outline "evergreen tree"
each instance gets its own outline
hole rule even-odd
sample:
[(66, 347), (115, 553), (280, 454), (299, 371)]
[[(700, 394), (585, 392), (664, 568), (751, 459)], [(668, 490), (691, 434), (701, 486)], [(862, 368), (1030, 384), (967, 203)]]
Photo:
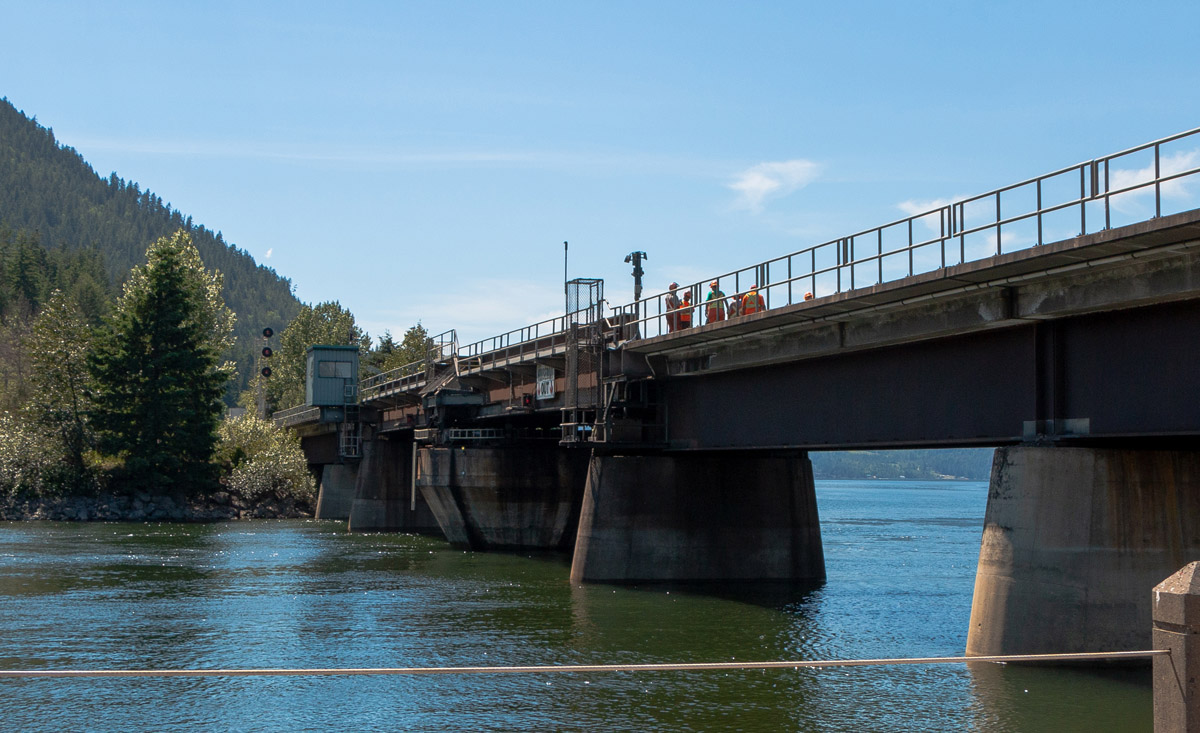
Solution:
[(423, 325), (419, 323), (407, 329), (400, 343), (380, 360), (380, 370), (388, 371), (415, 364), (411, 370), (416, 371), (424, 370), (424, 362), (428, 357), (428, 353), (432, 345), (432, 340)]
[(392, 335), (389, 330), (385, 330), (384, 335), (379, 337), (377, 345), (372, 349), (362, 364), (371, 371), (382, 370), (390, 355), (396, 350), (397, 346)]
[[(35, 314), (54, 287), (74, 295), (89, 320), (106, 310), (108, 294), (142, 258), (146, 244), (181, 229), (187, 230), (206, 264), (225, 275), (222, 297), (241, 316), (234, 332), (237, 343), (223, 353), (223, 358), (238, 362), (239, 378), (229, 382), (229, 401), (250, 382), (261, 329), (268, 325), (280, 333), (301, 306), (292, 293), (292, 283), (223, 239), (223, 235), (193, 221), (153, 192), (115, 174), (100, 177), (75, 150), (59, 143), (51, 131), (21, 113), (7, 99), (0, 99), (0, 314), (24, 303)], [(40, 272), (45, 263), (37, 260), (38, 249), (54, 254), (103, 253), (103, 261), (87, 270), (93, 284), (81, 284), (77, 293), (72, 280), (63, 281), (61, 273)], [(21, 232), (37, 249), (23, 245), (6, 247), (5, 226)], [(7, 395), (0, 394), (0, 402), (7, 402)]]
[(189, 494), (200, 493), (215, 486), (215, 467), (211, 462), (221, 410), (220, 400), (229, 373), (218, 365), (219, 355), (229, 340), (234, 318), (220, 298), (221, 275), (205, 271), (188, 233), (181, 231), (152, 243), (146, 254), (147, 263), (133, 270), (115, 310), (99, 337), (88, 364), (96, 385), (94, 421), (102, 451), (124, 460), (120, 475), (126, 489)]

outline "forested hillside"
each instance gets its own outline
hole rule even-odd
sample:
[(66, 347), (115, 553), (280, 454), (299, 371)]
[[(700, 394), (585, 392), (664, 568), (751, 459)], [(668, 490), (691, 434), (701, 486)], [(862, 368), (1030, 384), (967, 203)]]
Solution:
[(993, 451), (989, 448), (962, 449), (810, 452), (815, 477), (819, 479), (857, 479), (868, 478), (891, 479), (930, 479), (961, 478), (975, 480), (988, 480), (990, 473)]
[[(82, 252), (90, 265), (102, 265), (113, 293), (132, 267), (141, 263), (148, 244), (181, 229), (188, 231), (207, 268), (219, 270), (224, 276), (223, 300), (236, 314), (235, 345), (225, 357), (237, 362), (239, 375), (229, 386), (229, 395), (235, 395), (247, 386), (259, 346), (258, 335), (266, 325), (278, 332), (299, 312), (300, 304), (291, 293), (291, 282), (270, 268), (258, 265), (249, 254), (224, 241), (222, 235), (196, 223), (152, 192), (112, 174), (102, 179), (73, 148), (58, 144), (52, 132), (18, 110), (6, 99), (0, 99), (0, 227), (6, 228), (10, 253), (44, 250), (43, 257), (64, 259), (67, 254)], [(29, 241), (17, 248), (15, 231)]]

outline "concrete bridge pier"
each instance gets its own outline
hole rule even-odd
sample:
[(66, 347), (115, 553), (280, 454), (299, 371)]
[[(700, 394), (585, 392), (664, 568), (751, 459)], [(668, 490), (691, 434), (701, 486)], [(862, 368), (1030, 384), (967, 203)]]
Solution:
[(318, 486), (318, 496), (314, 515), (315, 519), (342, 520), (348, 519), (354, 499), (358, 468), (357, 464), (339, 463), (327, 463), (322, 466)]
[(725, 451), (649, 456), (595, 456), (591, 461), (571, 573), (571, 582), (824, 580), (825, 571), (811, 463), (806, 452)]
[(426, 447), (418, 451), (418, 487), (447, 539), (454, 544), (477, 550), (508, 550), (536, 549), (569, 551), (574, 541), (587, 471), (589, 452), (581, 449), (539, 444), (520, 444), (501, 447)]
[(1188, 561), (1200, 558), (1200, 451), (1144, 450), (1099, 448), (1018, 446), (997, 449), (994, 458), (966, 650), (971, 655), (1151, 649), (1151, 589)]
[(413, 441), (391, 436), (377, 436), (362, 442), (362, 457), (356, 477), (353, 500), (349, 512), (349, 532), (405, 531), (441, 534), (438, 524), (423, 496), (419, 492), (413, 497)]

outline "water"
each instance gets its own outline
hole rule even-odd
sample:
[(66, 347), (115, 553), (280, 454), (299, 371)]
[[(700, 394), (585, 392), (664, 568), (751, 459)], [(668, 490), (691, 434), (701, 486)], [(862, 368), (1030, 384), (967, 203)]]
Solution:
[[(0, 523), (0, 668), (177, 668), (449, 666), (845, 658), (961, 655), (965, 640), (987, 489), (981, 482), (818, 482), (828, 581), (818, 587), (736, 586), (727, 588), (570, 586), (564, 557), (465, 553), (434, 539), (408, 535), (349, 535), (338, 522), (263, 521), (205, 525)], [(0, 729), (18, 731), (319, 731), (570, 730), (704, 731), (1150, 731), (1151, 697), (1148, 672), (948, 665), (853, 669), (481, 676), (0, 680)]]

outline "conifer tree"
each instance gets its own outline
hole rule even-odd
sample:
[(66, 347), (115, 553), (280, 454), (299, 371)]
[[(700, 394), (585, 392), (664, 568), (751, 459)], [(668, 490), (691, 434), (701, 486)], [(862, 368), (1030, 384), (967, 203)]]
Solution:
[(97, 339), (89, 365), (94, 380), (96, 408), (93, 418), (102, 451), (124, 460), (119, 477), (126, 489), (183, 494), (201, 493), (214, 487), (216, 472), (211, 462), (221, 408), (219, 401), (230, 372), (218, 364), (219, 355), (229, 342), (234, 317), (220, 298), (221, 274), (205, 271), (188, 233), (181, 231), (158, 240), (146, 251), (147, 263), (133, 270), (116, 307)]

